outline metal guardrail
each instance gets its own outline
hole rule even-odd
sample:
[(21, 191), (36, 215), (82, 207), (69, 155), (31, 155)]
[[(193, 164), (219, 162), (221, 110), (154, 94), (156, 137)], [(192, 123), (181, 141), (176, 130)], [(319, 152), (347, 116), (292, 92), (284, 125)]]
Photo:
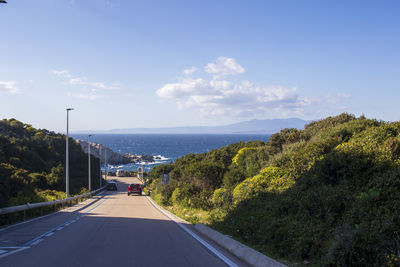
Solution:
[(41, 208), (49, 206), (55, 206), (61, 204), (68, 203), (66, 204), (71, 203), (75, 200), (77, 200), (91, 196), (92, 196), (98, 192), (106, 188), (107, 185), (104, 186), (94, 191), (77, 196), (72, 197), (64, 199), (57, 200), (45, 202), (33, 203), (29, 203), (17, 206), (2, 208), (0, 208), (0, 215), (24, 211), (31, 209), (37, 208)]

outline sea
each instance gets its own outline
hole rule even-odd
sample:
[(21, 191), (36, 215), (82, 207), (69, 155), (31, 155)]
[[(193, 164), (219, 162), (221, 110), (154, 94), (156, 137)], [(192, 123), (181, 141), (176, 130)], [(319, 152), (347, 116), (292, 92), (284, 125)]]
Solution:
[[(140, 155), (149, 154), (155, 157), (155, 162), (140, 164), (130, 164), (115, 166), (111, 165), (107, 166), (109, 171), (123, 170), (136, 171), (140, 166), (145, 171), (149, 171), (154, 167), (158, 165), (173, 162), (178, 158), (191, 153), (203, 153), (235, 143), (242, 141), (246, 142), (259, 140), (263, 141), (267, 141), (270, 135), (264, 134), (96, 134), (91, 136), (90, 141), (98, 143), (110, 148), (114, 151), (121, 154), (128, 153)], [(72, 138), (87, 141), (89, 135), (85, 134), (71, 134)]]

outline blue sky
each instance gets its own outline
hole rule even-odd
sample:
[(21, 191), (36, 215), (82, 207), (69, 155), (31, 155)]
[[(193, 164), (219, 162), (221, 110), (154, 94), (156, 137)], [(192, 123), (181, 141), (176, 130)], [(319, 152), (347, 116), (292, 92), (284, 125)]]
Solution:
[(70, 131), (104, 129), (227, 124), (252, 119), (281, 118), (296, 117), (306, 119), (315, 119), (347, 112), (388, 121), (400, 120), (398, 100), (400, 96), (400, 1), (329, 1), (319, 0), (287, 1), (183, 0), (177, 1), (69, 0), (8, 0), (8, 4), (0, 4), (0, 118), (17, 118), (36, 127), (65, 132), (67, 106), (75, 108), (70, 114)]

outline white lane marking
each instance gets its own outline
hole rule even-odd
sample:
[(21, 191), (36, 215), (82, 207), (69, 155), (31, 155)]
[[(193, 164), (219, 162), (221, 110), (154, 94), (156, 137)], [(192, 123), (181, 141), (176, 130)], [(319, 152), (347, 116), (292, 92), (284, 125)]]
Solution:
[(43, 239), (39, 239), (37, 240), (30, 245), (33, 245), (31, 246), (36, 245), (43, 241)]
[[(78, 220), (89, 212), (92, 211), (98, 207), (106, 201), (107, 199), (102, 200), (99, 204), (87, 211), (83, 214), (79, 215), (72, 219), (38, 236), (30, 241), (26, 242), (22, 247), (0, 247), (1, 248), (11, 248), (9, 249), (17, 248), (17, 249), (4, 254), (0, 252), (0, 259), (13, 254), (24, 250), (30, 248), (31, 245), (35, 245), (43, 241), (43, 237), (49, 236), (53, 235), (56, 231), (62, 230), (65, 226), (66, 224), (70, 224)], [(2, 229), (0, 229), (0, 231), (2, 231), (12, 227), (34, 221), (38, 219), (46, 217), (52, 215), (56, 214), (52, 213), (41, 217), (35, 218), (31, 220), (9, 226)], [(62, 211), (60, 211), (56, 212), (57, 213)]]
[[(86, 200), (81, 202), (80, 202), (77, 204), (65, 209), (62, 209), (58, 211), (45, 215), (34, 218), (18, 223), (14, 224), (1, 228), (0, 227), (0, 232), (4, 231), (8, 229), (31, 222), (44, 218), (48, 217), (49, 216), (54, 215), (61, 212), (65, 211), (67, 209), (74, 207), (79, 207), (86, 204), (82, 204), (88, 200)], [(102, 195), (108, 191), (105, 190), (95, 195), (96, 196)], [(92, 198), (89, 199), (93, 199), (93, 196)], [(88, 205), (91, 203), (87, 204)]]
[[(59, 210), (60, 211), (52, 212), (52, 213), (37, 217), (29, 220), (14, 224), (1, 228), (0, 227), (0, 232), (1, 232), (19, 225), (25, 224), (31, 222), (48, 217), (49, 216), (54, 215), (61, 212), (65, 211), (67, 209), (74, 207), (79, 207), (83, 205), (83, 206), (87, 206), (91, 203), (85, 204), (84, 204), (87, 200), (80, 202), (77, 204), (67, 208)], [(105, 190), (93, 196), (100, 196), (107, 192), (106, 190)], [(94, 197), (92, 197), (88, 199), (94, 199)]]
[(87, 214), (95, 209), (104, 203), (107, 199), (108, 198), (105, 199), (99, 203), (99, 204), (85, 212), (84, 214), (78, 217), (78, 219), (81, 219), (79, 218)]
[(54, 232), (51, 232), (46, 235), (44, 236), (48, 237), (54, 234)]
[[(71, 219), (66, 222), (63, 223), (40, 235), (25, 243), (24, 246), (28, 247), (29, 246), (35, 242), (37, 240), (42, 238), (48, 234), (52, 232), (58, 231), (62, 230), (65, 226), (65, 224), (70, 223), (74, 219)], [(102, 201), (97, 205), (85, 213), (79, 215), (74, 218), (75, 219), (79, 218), (87, 214), (87, 212), (89, 212), (93, 210), (105, 202), (108, 199), (106, 199)]]
[(8, 251), (4, 250), (0, 250), (0, 254), (2, 254)]
[(31, 222), (44, 218), (49, 216), (54, 215), (62, 211), (61, 209), (60, 211), (59, 211), (45, 215), (35, 218), (29, 220), (14, 224), (11, 225), (0, 229), (0, 232), (8, 229), (11, 228), (21, 225)]
[(10, 252), (0, 255), (0, 259), (13, 254), (24, 250), (30, 247), (22, 247), (16, 250), (14, 250)]
[(155, 208), (156, 208), (171, 220), (177, 224), (178, 226), (195, 239), (219, 258), (230, 267), (238, 267), (238, 265), (236, 264), (212, 246), (202, 239), (197, 235), (191, 231), (185, 226), (167, 213), (160, 207), (149, 197), (146, 194), (146, 197)]

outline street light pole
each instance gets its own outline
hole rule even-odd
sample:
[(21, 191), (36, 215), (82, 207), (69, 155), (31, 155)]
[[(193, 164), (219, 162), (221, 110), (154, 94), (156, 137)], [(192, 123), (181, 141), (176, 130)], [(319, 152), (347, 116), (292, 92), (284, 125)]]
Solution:
[(105, 147), (105, 179), (107, 183), (107, 152), (106, 154), (107, 150)]
[(99, 156), (100, 170), (100, 175), (99, 179), (100, 177), (99, 184), (99, 189), (102, 185), (102, 177), (101, 162), (101, 154), (102, 148), (100, 145), (99, 152)]
[(90, 144), (90, 137), (93, 135), (88, 135), (88, 188), (90, 193), (91, 191), (91, 169), (90, 150), (91, 145)]
[(69, 111), (74, 110), (73, 108), (68, 108), (66, 109), (67, 113), (67, 127), (66, 144), (66, 198), (70, 197), (69, 196)]

